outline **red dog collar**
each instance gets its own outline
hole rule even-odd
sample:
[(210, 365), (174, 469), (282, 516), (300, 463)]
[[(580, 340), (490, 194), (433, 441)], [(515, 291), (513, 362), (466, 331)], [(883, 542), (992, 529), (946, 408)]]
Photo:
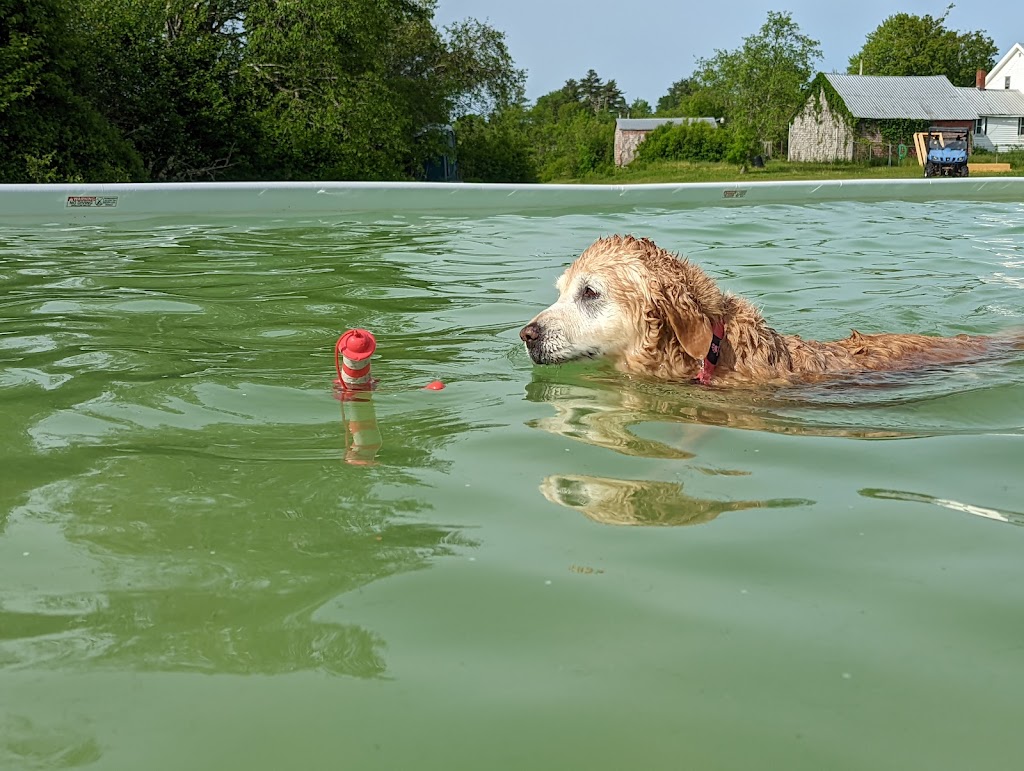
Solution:
[(721, 351), (721, 345), (725, 335), (724, 323), (720, 320), (712, 321), (712, 340), (707, 354), (703, 361), (698, 375), (694, 378), (694, 382), (704, 385), (710, 385), (714, 371), (718, 362)]

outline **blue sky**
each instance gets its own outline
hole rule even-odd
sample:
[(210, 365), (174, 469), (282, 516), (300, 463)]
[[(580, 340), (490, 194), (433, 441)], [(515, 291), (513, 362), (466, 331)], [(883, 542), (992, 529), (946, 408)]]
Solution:
[[(642, 97), (654, 106), (672, 83), (691, 74), (697, 57), (710, 57), (716, 49), (732, 50), (740, 46), (743, 38), (758, 31), (770, 10), (791, 12), (804, 34), (820, 41), (824, 56), (818, 67), (825, 71), (845, 71), (849, 58), (863, 47), (866, 35), (894, 13), (941, 16), (949, 0), (859, 0), (855, 3), (841, 3), (828, 0), (790, 0), (783, 5), (747, 0), (717, 2), (672, 0), (439, 0), (434, 22), (438, 27), (472, 16), (503, 31), (516, 65), (528, 71), (527, 96), (530, 100), (561, 87), (567, 79), (578, 78), (593, 67), (604, 80), (615, 79), (629, 101)], [(947, 28), (962, 31), (984, 30), (998, 45), (997, 61), (1015, 42), (1024, 43), (1024, 2), (1020, 0), (990, 0), (986, 3), (959, 1), (946, 20)]]

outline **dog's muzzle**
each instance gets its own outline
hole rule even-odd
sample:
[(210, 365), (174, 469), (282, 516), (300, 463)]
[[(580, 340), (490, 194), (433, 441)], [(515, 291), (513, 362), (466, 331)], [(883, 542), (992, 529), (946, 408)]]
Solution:
[(538, 364), (543, 364), (548, 363), (547, 358), (543, 349), (543, 330), (537, 323), (531, 322), (521, 329), (519, 336), (524, 343), (529, 354), (534, 362)]

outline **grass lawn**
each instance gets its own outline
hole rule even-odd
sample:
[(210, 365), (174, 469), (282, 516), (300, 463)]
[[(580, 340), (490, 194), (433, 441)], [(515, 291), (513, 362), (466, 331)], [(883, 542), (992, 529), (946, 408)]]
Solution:
[[(582, 179), (550, 180), (554, 182), (602, 184), (625, 184), (691, 182), (767, 181), (792, 180), (879, 179), (903, 179), (923, 177), (923, 168), (915, 161), (904, 161), (903, 165), (885, 166), (870, 166), (848, 163), (802, 163), (771, 160), (762, 168), (747, 167), (743, 174), (739, 166), (725, 163), (702, 163), (671, 161), (643, 164), (635, 162), (629, 166), (606, 174), (592, 174)], [(984, 176), (1020, 176), (1024, 171), (1018, 167), (1009, 173), (984, 173)], [(978, 156), (977, 163), (997, 159)]]

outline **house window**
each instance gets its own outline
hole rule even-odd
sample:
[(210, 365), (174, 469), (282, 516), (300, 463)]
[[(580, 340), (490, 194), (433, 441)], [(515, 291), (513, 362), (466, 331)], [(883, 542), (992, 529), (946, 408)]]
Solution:
[(987, 132), (987, 117), (979, 117), (975, 123), (975, 128), (974, 133), (977, 135), (985, 135)]
[(1024, 136), (1024, 117), (1020, 117), (1022, 118), (1018, 118), (1018, 136)]
[(1009, 90), (1011, 87), (1011, 77), (1007, 75), (1004, 79), (1004, 89)]

